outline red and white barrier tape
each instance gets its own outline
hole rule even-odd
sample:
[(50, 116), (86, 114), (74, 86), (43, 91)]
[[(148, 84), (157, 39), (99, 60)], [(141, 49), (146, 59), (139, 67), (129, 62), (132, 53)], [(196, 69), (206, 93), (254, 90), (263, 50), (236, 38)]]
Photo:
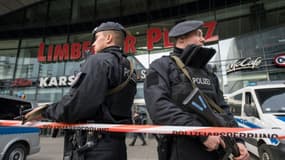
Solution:
[(265, 129), (253, 128), (255, 129), (249, 128), (237, 128), (215, 127), (200, 127), (178, 126), (169, 126), (147, 125), (143, 125), (121, 124), (73, 124), (62, 123), (50, 122), (36, 122), (38, 121), (31, 122), (27, 122), (23, 126), (21, 121), (11, 120), (0, 120), (0, 126), (26, 127), (47, 128), (63, 129), (82, 130), (88, 130), (106, 132), (116, 132), (131, 133), (129, 132), (138, 133), (166, 134), (184, 135), (195, 136), (204, 136), (217, 135), (235, 137), (258, 138), (272, 138), (285, 139), (285, 129)]

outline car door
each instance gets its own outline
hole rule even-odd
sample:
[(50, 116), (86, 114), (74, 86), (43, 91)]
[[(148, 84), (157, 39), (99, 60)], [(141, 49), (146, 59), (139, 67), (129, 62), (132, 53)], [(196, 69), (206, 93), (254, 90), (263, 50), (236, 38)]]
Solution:
[(256, 101), (253, 97), (253, 96), (252, 92), (248, 91), (244, 92), (244, 97), (243, 114), (245, 116), (241, 117), (245, 120), (244, 123), (244, 124), (250, 128), (262, 128), (262, 122), (260, 118), (260, 114), (257, 108), (257, 106), (258, 106)]

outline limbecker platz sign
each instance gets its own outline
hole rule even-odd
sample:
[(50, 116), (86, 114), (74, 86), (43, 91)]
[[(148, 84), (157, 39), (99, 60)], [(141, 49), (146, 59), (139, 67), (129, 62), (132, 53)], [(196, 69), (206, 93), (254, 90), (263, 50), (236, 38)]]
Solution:
[[(89, 41), (85, 41), (81, 43), (78, 42), (69, 44), (70, 43), (60, 44), (51, 44), (47, 46), (44, 42), (39, 43), (38, 56), (38, 61), (43, 63), (48, 62), (48, 63), (52, 62), (71, 61), (79, 60), (83, 58), (84, 58), (84, 54), (83, 54), (85, 51), (90, 49), (91, 42)], [(171, 42), (170, 42), (168, 34), (169, 32), (165, 27), (164, 29), (158, 28), (148, 28), (146, 32), (146, 47), (148, 51), (154, 50), (153, 49), (156, 43), (160, 43), (162, 39), (163, 43), (163, 48), (168, 48), (173, 47), (173, 43)], [(204, 23), (204, 26), (207, 30), (205, 37), (206, 42), (211, 42), (219, 40), (217, 35), (213, 35), (217, 23), (215, 21), (211, 21), (209, 22)], [(136, 52), (136, 37), (131, 35), (128, 35), (125, 40), (124, 45), (124, 52), (128, 54), (135, 54)]]

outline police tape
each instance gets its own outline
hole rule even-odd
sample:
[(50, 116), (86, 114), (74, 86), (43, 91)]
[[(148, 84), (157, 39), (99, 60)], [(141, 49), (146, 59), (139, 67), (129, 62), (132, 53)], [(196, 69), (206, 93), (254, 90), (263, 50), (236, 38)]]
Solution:
[(207, 127), (173, 126), (144, 125), (122, 124), (96, 124), (92, 123), (82, 124), (56, 123), (58, 122), (37, 122), (39, 121), (28, 122), (23, 125), (21, 121), (11, 120), (0, 120), (0, 126), (13, 127), (28, 127), (60, 129), (83, 130), (102, 132), (110, 132), (133, 133), (140, 133), (163, 134), (183, 135), (196, 136), (227, 136), (231, 137), (254, 138), (270, 138), (285, 139), (285, 129), (272, 129), (250, 128), (238, 128), (216, 127)]

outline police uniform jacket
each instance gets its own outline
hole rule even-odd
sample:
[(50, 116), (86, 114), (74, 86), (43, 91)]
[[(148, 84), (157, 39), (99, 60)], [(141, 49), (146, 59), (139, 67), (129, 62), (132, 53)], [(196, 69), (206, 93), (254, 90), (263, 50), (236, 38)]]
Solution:
[(129, 62), (119, 47), (114, 46), (106, 48), (101, 52), (94, 55), (90, 55), (82, 66), (80, 72), (77, 76), (68, 94), (67, 94), (58, 102), (50, 105), (42, 114), (44, 117), (61, 122), (85, 122), (91, 120), (100, 123), (131, 123), (131, 108), (136, 90), (136, 85), (135, 74), (133, 74), (131, 79), (126, 87), (120, 91), (111, 95), (107, 95), (107, 92), (124, 82), (128, 77), (130, 73), (130, 66)]
[[(192, 89), (191, 84), (187, 78), (172, 59), (168, 56), (164, 56), (161, 58), (156, 60), (150, 65), (148, 74), (144, 86), (144, 92), (146, 104), (148, 110), (151, 118), (155, 124), (162, 125), (185, 126), (210, 126), (195, 113), (187, 112), (181, 109), (182, 102), (191, 91)], [(206, 69), (206, 65), (200, 66), (192, 66), (186, 63), (189, 57), (193, 53), (183, 53), (183, 50), (175, 48), (173, 54), (181, 58), (183, 62), (187, 65), (186, 68), (192, 77), (193, 82), (200, 88), (200, 90), (210, 97), (220, 106), (226, 110), (228, 107), (224, 101), (223, 95), (219, 87), (218, 79), (213, 73)], [(207, 137), (172, 136), (171, 152), (170, 157), (171, 160), (185, 160), (190, 158), (193, 159), (209, 160), (218, 159), (218, 154), (216, 151), (208, 152), (203, 144)], [(199, 64), (203, 62), (199, 62), (201, 58), (195, 60)]]

